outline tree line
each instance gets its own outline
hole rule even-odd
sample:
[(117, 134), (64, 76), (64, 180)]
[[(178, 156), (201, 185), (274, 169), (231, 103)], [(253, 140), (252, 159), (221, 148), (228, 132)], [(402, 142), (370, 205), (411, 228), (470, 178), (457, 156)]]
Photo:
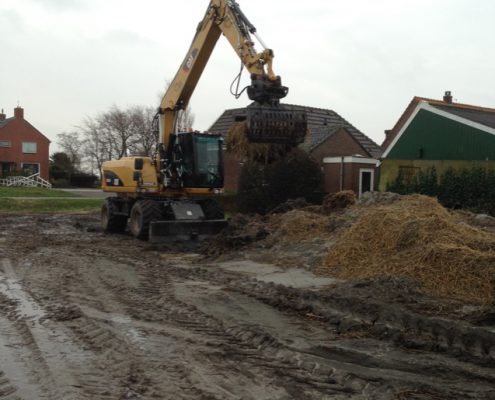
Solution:
[[(132, 155), (152, 157), (159, 142), (158, 132), (153, 127), (153, 119), (157, 111), (154, 107), (134, 106), (126, 108), (120, 108), (114, 105), (111, 108), (94, 116), (87, 116), (73, 132), (63, 132), (57, 135), (57, 143), (61, 151), (52, 155), (52, 169), (60, 177), (60, 171), (66, 171), (68, 167), (73, 172), (84, 172), (101, 177), (101, 167), (105, 161), (119, 159), (123, 157)], [(194, 117), (190, 108), (184, 111), (179, 112), (177, 126), (179, 130), (190, 130), (194, 122)]]

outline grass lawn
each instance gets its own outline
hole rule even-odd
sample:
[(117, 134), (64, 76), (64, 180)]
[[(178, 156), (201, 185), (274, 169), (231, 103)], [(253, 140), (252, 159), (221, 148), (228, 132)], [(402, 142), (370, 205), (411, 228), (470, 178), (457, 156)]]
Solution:
[(0, 198), (0, 213), (55, 213), (78, 212), (86, 212), (99, 211), (104, 200), (105, 199), (90, 199), (86, 198), (74, 199), (66, 199), (62, 198), (52, 199), (26, 199), (4, 198)]
[(9, 197), (62, 197), (80, 197), (75, 194), (53, 189), (42, 188), (34, 187), (0, 187), (0, 198)]

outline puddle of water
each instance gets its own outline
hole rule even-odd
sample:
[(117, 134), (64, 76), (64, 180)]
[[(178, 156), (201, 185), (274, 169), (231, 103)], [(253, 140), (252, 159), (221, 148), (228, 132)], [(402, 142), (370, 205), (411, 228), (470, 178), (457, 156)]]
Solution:
[(41, 390), (35, 385), (29, 377), (29, 373), (15, 355), (16, 349), (16, 345), (19, 340), (18, 336), (12, 333), (11, 322), (4, 318), (0, 317), (0, 357), (2, 370), (12, 386), (16, 388), (16, 395), (20, 398), (37, 400), (41, 398), (37, 394)]
[(44, 326), (40, 323), (40, 319), (46, 315), (45, 310), (27, 293), (22, 288), (8, 259), (0, 259), (0, 266), (2, 266), (5, 275), (0, 278), (0, 292), (12, 300), (16, 302), (19, 316), (30, 321), (29, 325), (29, 329), (35, 341), (35, 345), (40, 351), (57, 388), (60, 388), (66, 396), (78, 385), (77, 381), (71, 376), (68, 365), (75, 366), (87, 364), (89, 353), (76, 345), (63, 330), (54, 331)]
[(111, 315), (109, 320), (116, 324), (120, 325), (125, 329), (125, 334), (133, 344), (137, 344), (140, 349), (144, 350), (143, 345), (146, 339), (143, 336), (137, 329), (132, 326), (132, 320), (130, 317), (123, 315)]

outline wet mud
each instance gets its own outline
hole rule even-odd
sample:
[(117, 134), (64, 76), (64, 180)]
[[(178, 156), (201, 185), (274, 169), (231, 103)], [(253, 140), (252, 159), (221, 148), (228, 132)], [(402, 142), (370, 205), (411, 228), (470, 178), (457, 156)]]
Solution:
[(495, 399), (495, 328), (493, 312), (489, 307), (474, 307), (423, 296), (410, 281), (396, 280), (348, 282), (315, 276), (306, 265), (299, 269), (293, 262), (287, 269), (241, 252), (222, 253), (221, 260), (200, 254), (204, 246), (171, 244), (157, 245), (137, 241), (126, 235), (106, 235), (99, 229), (97, 217), (92, 215), (56, 215), (52, 216), (1, 216), (0, 224), (0, 399), (303, 399)]

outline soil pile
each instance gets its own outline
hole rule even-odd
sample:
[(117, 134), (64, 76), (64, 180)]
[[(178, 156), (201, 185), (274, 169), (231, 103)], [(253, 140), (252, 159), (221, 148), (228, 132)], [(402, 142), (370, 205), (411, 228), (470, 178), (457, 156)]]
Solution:
[(423, 290), (427, 293), (480, 303), (493, 303), (495, 299), (495, 236), (491, 233), (459, 222), (433, 198), (419, 195), (402, 197), (388, 204), (380, 204), (366, 208), (350, 228), (344, 231), (330, 251), (320, 272), (343, 279), (360, 278), (402, 277), (411, 279), (421, 284)]

